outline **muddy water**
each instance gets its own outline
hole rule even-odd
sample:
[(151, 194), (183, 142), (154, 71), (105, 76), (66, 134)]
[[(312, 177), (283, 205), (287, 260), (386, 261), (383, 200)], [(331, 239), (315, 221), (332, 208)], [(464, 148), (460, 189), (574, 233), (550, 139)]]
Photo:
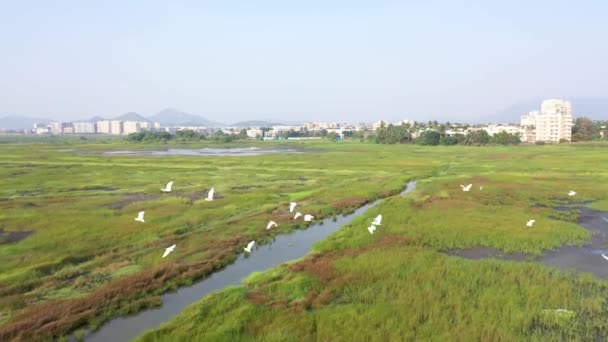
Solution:
[[(335, 221), (331, 218), (326, 219), (303, 230), (298, 230), (288, 234), (277, 236), (272, 244), (253, 247), (254, 251), (249, 255), (242, 255), (232, 264), (190, 287), (182, 288), (176, 292), (164, 295), (162, 299), (163, 303), (161, 307), (143, 311), (135, 315), (112, 320), (102, 326), (98, 331), (88, 334), (84, 340), (89, 341), (110, 341), (115, 342), (131, 340), (145, 331), (154, 328), (178, 314), (187, 306), (200, 300), (211, 292), (219, 290), (230, 285), (239, 285), (243, 279), (253, 272), (266, 270), (285, 262), (303, 257), (308, 253), (313, 245), (328, 236), (378, 204), (382, 200), (379, 200), (361, 207), (351, 214), (337, 217)], [(412, 180), (401, 194), (406, 194), (414, 190), (416, 183)]]
[(567, 271), (577, 271), (590, 273), (602, 279), (608, 279), (608, 261), (601, 256), (601, 253), (608, 255), (608, 213), (584, 208), (582, 208), (578, 223), (591, 232), (592, 238), (589, 244), (582, 246), (564, 246), (552, 251), (547, 252), (540, 256), (535, 258), (521, 254), (506, 254), (497, 249), (484, 247), (452, 250), (445, 251), (445, 253), (453, 256), (457, 256), (469, 259), (478, 259), (489, 258), (520, 261), (529, 260), (535, 261)]

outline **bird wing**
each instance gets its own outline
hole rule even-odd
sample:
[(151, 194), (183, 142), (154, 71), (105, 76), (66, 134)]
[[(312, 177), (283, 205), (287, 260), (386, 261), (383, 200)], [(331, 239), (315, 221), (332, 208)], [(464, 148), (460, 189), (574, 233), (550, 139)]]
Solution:
[(255, 242), (256, 241), (252, 241), (248, 243), (247, 248), (247, 249), (251, 249), (253, 246)]
[(608, 260), (608, 256), (606, 256), (606, 255), (602, 253), (603, 254), (601, 254), (604, 259)]

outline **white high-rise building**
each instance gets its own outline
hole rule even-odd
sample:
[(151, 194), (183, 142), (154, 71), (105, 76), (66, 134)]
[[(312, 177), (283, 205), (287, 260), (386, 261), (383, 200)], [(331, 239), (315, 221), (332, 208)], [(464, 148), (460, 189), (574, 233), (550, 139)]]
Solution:
[(127, 134), (136, 133), (140, 131), (141, 130), (140, 126), (140, 122), (134, 121), (125, 121), (123, 124), (123, 134)]
[(74, 134), (92, 134), (96, 133), (95, 124), (96, 123), (90, 122), (74, 122), (73, 125), (74, 130)]
[(119, 135), (123, 134), (123, 121), (119, 120), (114, 120), (110, 121), (110, 133), (114, 135)]
[(97, 125), (97, 132), (101, 134), (110, 134), (111, 132), (111, 125), (109, 120), (105, 120), (101, 121), (98, 121), (96, 125)]
[(543, 101), (540, 112), (531, 112), (521, 117), (521, 125), (524, 130), (524, 140), (527, 142), (541, 141), (551, 143), (556, 143), (563, 139), (569, 141), (571, 140), (572, 122), (573, 122), (571, 102), (557, 99), (551, 99)]

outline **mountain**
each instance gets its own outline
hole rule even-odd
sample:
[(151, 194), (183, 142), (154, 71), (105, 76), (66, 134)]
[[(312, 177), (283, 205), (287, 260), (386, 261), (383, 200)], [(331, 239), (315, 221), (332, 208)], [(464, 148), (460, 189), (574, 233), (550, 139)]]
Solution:
[(34, 124), (37, 123), (48, 124), (54, 120), (40, 118), (36, 118), (17, 116), (7, 116), (0, 118), (0, 129), (19, 130), (28, 129), (32, 129)]
[(280, 125), (285, 125), (281, 123), (280, 123), (261, 120), (250, 120), (248, 121), (243, 121), (231, 124), (230, 127), (244, 127), (242, 128), (251, 127), (270, 127)]
[(128, 112), (113, 119), (115, 120), (130, 121), (149, 122), (151, 121), (149, 119), (142, 116), (137, 113), (133, 112)]
[(86, 120), (84, 121), (93, 122), (101, 121), (105, 120), (105, 119), (99, 116), (95, 116), (88, 120)]
[(199, 115), (192, 114), (184, 112), (171, 108), (168, 108), (161, 111), (155, 115), (149, 117), (148, 119), (154, 122), (158, 122), (162, 125), (168, 126), (166, 125), (197, 126), (206, 126), (211, 127), (224, 126), (224, 124), (214, 122), (203, 117)]

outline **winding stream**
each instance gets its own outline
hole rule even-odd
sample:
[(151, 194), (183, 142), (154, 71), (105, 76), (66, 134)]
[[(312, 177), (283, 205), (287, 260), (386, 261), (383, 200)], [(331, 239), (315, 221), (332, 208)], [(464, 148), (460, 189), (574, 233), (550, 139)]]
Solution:
[[(330, 217), (303, 230), (297, 230), (287, 234), (277, 236), (272, 244), (257, 246), (249, 256), (242, 255), (232, 264), (189, 287), (181, 288), (175, 292), (162, 295), (162, 307), (148, 309), (134, 315), (114, 319), (101, 326), (99, 330), (87, 334), (85, 341), (110, 341), (114, 342), (129, 341), (146, 331), (155, 327), (177, 315), (189, 305), (200, 300), (211, 292), (219, 290), (230, 285), (239, 285), (244, 278), (256, 271), (263, 271), (288, 261), (300, 258), (306, 255), (315, 243), (325, 238), (382, 201), (378, 200), (360, 207), (351, 214), (337, 217), (335, 221)], [(410, 181), (401, 195), (405, 195), (415, 189), (416, 181)]]

